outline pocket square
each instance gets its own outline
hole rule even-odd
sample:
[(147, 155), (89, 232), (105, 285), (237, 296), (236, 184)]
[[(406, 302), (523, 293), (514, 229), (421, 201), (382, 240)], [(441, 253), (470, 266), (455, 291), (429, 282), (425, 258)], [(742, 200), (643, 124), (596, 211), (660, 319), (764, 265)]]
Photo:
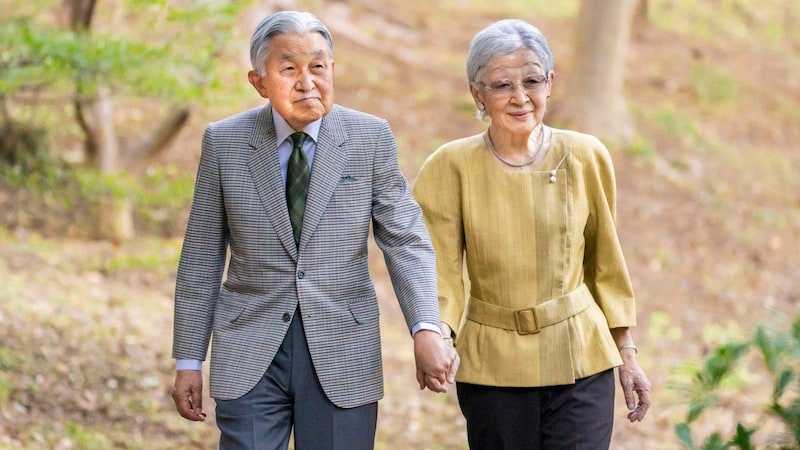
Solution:
[(346, 182), (350, 182), (355, 181), (355, 179), (354, 177), (349, 175), (346, 175), (341, 177), (341, 181)]

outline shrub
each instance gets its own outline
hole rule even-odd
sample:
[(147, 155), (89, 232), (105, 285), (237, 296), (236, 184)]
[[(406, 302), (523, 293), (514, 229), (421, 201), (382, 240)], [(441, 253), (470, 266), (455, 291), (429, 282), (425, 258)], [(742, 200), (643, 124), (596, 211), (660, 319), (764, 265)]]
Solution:
[[(674, 387), (686, 394), (688, 409), (685, 420), (675, 426), (675, 431), (684, 448), (705, 450), (738, 448), (743, 450), (757, 448), (755, 436), (767, 418), (776, 419), (782, 428), (779, 432), (773, 432), (766, 436), (763, 448), (787, 450), (800, 448), (800, 357), (800, 314), (787, 330), (777, 330), (765, 325), (758, 326), (752, 338), (745, 341), (724, 343), (715, 348), (701, 364), (689, 369), (690, 382)], [(720, 393), (737, 385), (740, 392), (757, 393), (758, 380), (749, 380), (741, 371), (748, 357), (762, 365), (767, 377), (772, 384), (758, 414), (762, 420), (747, 424), (738, 419), (732, 435), (726, 437), (720, 432), (714, 432), (701, 443), (694, 443), (693, 427), (700, 416), (709, 408), (720, 408)]]

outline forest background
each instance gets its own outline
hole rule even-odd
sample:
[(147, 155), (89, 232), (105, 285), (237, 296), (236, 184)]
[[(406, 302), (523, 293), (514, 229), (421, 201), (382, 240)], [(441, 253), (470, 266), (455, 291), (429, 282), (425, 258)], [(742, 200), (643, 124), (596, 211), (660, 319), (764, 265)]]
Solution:
[[(518, 17), (536, 24), (547, 36), (555, 53), (557, 77), (546, 122), (555, 127), (568, 125), (570, 98), (577, 91), (573, 70), (581, 73), (581, 5), (597, 12), (615, 2), (495, 0), (491, 2), (402, 0), (185, 2), (177, 0), (74, 1), (0, 0), (0, 319), (0, 449), (216, 449), (212, 399), (204, 399), (209, 421), (193, 424), (178, 418), (169, 396), (175, 368), (170, 355), (174, 278), (205, 123), (262, 103), (247, 81), (249, 34), (260, 19), (278, 9), (309, 9), (329, 26), (334, 37), (336, 102), (388, 118), (397, 137), (402, 169), (412, 183), (421, 162), (441, 143), (482, 131), (464, 77), (465, 50), (473, 34), (496, 19)], [(612, 449), (675, 449), (681, 445), (674, 429), (692, 413), (698, 395), (690, 386), (719, 345), (750, 338), (758, 326), (786, 330), (798, 313), (800, 294), (797, 257), (800, 237), (800, 151), (800, 3), (788, 0), (636, 0), (619, 79), (633, 133), (606, 138), (617, 171), (619, 231), (637, 293), (639, 324), (634, 333), (641, 363), (654, 385), (653, 406), (644, 423), (628, 424), (620, 396)], [(453, 394), (435, 395), (415, 388), (412, 349), (377, 246), (371, 245), (372, 270), (381, 303), (386, 393), (379, 406), (378, 449), (465, 449), (464, 423)], [(716, 432), (729, 436), (740, 422), (759, 429), (753, 435), (758, 448), (767, 448), (784, 426), (763, 409), (770, 399), (771, 377), (756, 354), (734, 370), (691, 428), (697, 442)], [(599, 101), (590, 113), (609, 113), (608, 104)]]

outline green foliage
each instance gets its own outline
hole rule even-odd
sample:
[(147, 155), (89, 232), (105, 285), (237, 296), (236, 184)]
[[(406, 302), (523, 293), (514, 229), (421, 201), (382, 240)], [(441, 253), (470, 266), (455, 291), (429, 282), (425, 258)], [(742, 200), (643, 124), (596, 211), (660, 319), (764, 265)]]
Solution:
[(698, 102), (702, 107), (713, 110), (726, 110), (739, 107), (738, 101), (739, 97), (739, 87), (731, 74), (708, 65), (699, 63), (693, 65), (691, 72), (691, 77), (694, 89)]
[[(41, 184), (37, 177), (51, 182), (53, 173), (35, 174), (57, 168), (56, 156), (51, 156), (47, 138), (62, 142), (87, 139), (68, 113), (75, 101), (94, 101), (100, 88), (114, 99), (118, 111), (125, 111), (124, 104), (136, 101), (150, 112), (166, 105), (187, 104), (211, 99), (222, 84), (221, 62), (226, 60), (228, 42), (237, 29), (236, 22), (240, 11), (250, 2), (243, 0), (224, 2), (189, 2), (138, 0), (113, 2), (99, 0), (93, 17), (91, 30), (73, 30), (55, 23), (52, 17), (67, 16), (65, 4), (37, 1), (0, 11), (0, 36), (4, 37), (0, 51), (0, 132), (4, 137), (0, 150), (0, 160), (12, 184)], [(143, 203), (159, 203), (145, 190), (138, 193), (129, 176), (104, 177), (95, 174), (83, 173), (69, 180), (77, 185), (67, 185), (67, 192), (87, 195), (95, 200), (99, 195), (139, 200)], [(152, 122), (141, 125), (119, 126), (121, 140), (141, 134), (141, 127), (153, 126)], [(60, 203), (71, 205), (76, 199), (53, 192)], [(167, 188), (168, 201), (183, 195)], [(25, 122), (17, 118), (23, 111), (29, 113)], [(58, 121), (46, 120), (54, 115), (58, 117)], [(148, 223), (157, 219), (147, 218)]]
[(650, 314), (650, 324), (648, 330), (648, 335), (652, 339), (658, 339), (670, 342), (677, 342), (681, 340), (683, 336), (683, 332), (681, 328), (675, 324), (674, 320), (670, 315), (660, 311), (655, 311)]
[(692, 36), (696, 38), (718, 39), (733, 38), (743, 40), (748, 43), (769, 44), (777, 47), (782, 41), (797, 39), (800, 35), (800, 30), (786, 17), (796, 17), (800, 10), (800, 3), (781, 0), (766, 0), (755, 2), (736, 0), (726, 0), (711, 2), (700, 2), (693, 0), (650, 0), (648, 7), (654, 14), (650, 14), (650, 19), (656, 26)]
[(706, 148), (707, 144), (701, 132), (697, 128), (694, 121), (684, 113), (677, 111), (673, 106), (665, 106), (659, 109), (653, 118), (654, 123), (659, 125), (671, 136), (684, 140), (688, 140), (688, 144), (697, 149), (701, 150)]
[(2, 139), (0, 143), (0, 163), (14, 167), (29, 174), (44, 165), (48, 165), (55, 162), (50, 160), (50, 156), (44, 149), (44, 142), (46, 135), (46, 130), (37, 126), (23, 123), (12, 119), (8, 118), (0, 121), (0, 135)]
[(186, 102), (201, 97), (209, 86), (214, 86), (216, 61), (233, 29), (235, 19), (244, 2), (228, 2), (224, 5), (213, 6), (205, 2), (197, 6), (174, 7), (165, 2), (129, 1), (131, 11), (142, 11), (138, 17), (131, 14), (131, 25), (125, 27), (139, 32), (127, 35), (113, 29), (109, 32), (79, 32), (54, 26), (39, 19), (40, 14), (25, 15), (13, 18), (0, 26), (0, 35), (4, 36), (6, 44), (0, 53), (0, 97), (8, 97), (25, 89), (47, 87), (62, 96), (80, 95), (90, 97), (99, 86), (110, 87), (116, 94), (137, 97), (154, 97)]
[[(484, 12), (489, 15), (500, 15), (506, 17), (518, 17), (527, 20), (533, 21), (534, 25), (545, 17), (567, 17), (576, 14), (579, 7), (579, 1), (573, 0), (564, 0), (557, 2), (538, 0), (496, 0), (491, 2), (475, 2), (470, 4), (471, 10)], [(463, 10), (465, 4), (461, 1), (450, 1), (441, 3), (440, 7), (446, 8), (448, 12), (457, 13)]]
[(25, 210), (16, 213), (29, 216), (28, 223), (48, 222), (48, 217), (58, 217), (81, 229), (90, 230), (89, 222), (105, 199), (129, 200), (134, 208), (134, 216), (139, 227), (150, 233), (161, 236), (177, 235), (182, 224), (178, 212), (191, 203), (194, 178), (170, 165), (155, 167), (140, 175), (128, 173), (103, 174), (96, 170), (67, 166), (55, 160), (41, 160), (34, 171), (25, 171), (17, 165), (0, 164), (0, 188), (18, 189), (31, 195)]
[(654, 143), (645, 136), (638, 134), (625, 146), (624, 151), (632, 155), (643, 157), (651, 157), (655, 155)]
[[(726, 390), (726, 383), (739, 376), (738, 372), (750, 356), (756, 357), (763, 365), (774, 386), (761, 414), (764, 418), (770, 416), (779, 420), (786, 430), (770, 440), (781, 449), (800, 449), (800, 357), (800, 314), (792, 323), (790, 332), (776, 330), (764, 325), (759, 326), (751, 338), (744, 341), (728, 341), (717, 346), (703, 362), (688, 369), (689, 382), (682, 384), (672, 386), (683, 393), (688, 408), (684, 421), (676, 424), (675, 433), (685, 448), (707, 450), (736, 448), (744, 450), (755, 448), (754, 436), (763, 423), (749, 425), (739, 422), (733, 435), (726, 438), (719, 432), (714, 432), (701, 443), (695, 444), (692, 434), (692, 426), (707, 409), (720, 406), (720, 393)], [(756, 391), (744, 385), (740, 390), (752, 394)]]
[(148, 253), (134, 254), (124, 254), (113, 257), (106, 262), (103, 269), (111, 273), (134, 269), (149, 270), (155, 272), (170, 272), (177, 266), (180, 249), (177, 245), (170, 247), (162, 243), (163, 248), (155, 249)]
[(77, 423), (69, 422), (65, 425), (66, 439), (72, 443), (77, 448), (88, 450), (102, 450), (110, 448), (112, 445), (108, 438), (103, 435), (102, 432), (96, 431)]

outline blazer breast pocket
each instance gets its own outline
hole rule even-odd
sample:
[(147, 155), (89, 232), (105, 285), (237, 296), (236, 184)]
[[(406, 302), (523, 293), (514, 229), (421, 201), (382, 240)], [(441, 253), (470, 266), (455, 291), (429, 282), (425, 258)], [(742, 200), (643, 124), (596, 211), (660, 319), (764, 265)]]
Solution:
[(361, 177), (354, 175), (345, 175), (341, 177), (331, 200), (337, 206), (343, 206), (349, 209), (356, 209), (360, 206), (371, 207), (372, 189), (370, 179), (366, 177)]

